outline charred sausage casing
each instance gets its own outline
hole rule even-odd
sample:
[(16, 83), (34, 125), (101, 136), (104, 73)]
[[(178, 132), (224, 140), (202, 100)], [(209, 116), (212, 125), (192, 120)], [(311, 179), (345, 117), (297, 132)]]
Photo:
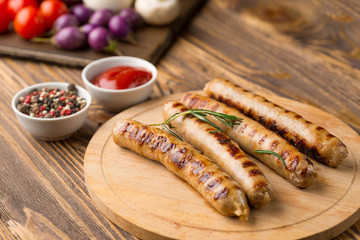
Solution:
[(207, 83), (204, 89), (208, 95), (224, 103), (237, 109), (241, 112), (259, 122), (267, 128), (277, 133), (282, 136), (304, 153), (318, 161), (327, 164), (332, 167), (336, 167), (348, 156), (348, 150), (342, 141), (323, 128), (312, 123), (297, 114), (271, 102), (263, 97), (252, 93), (226, 80), (217, 78)]
[[(274, 194), (271, 187), (263, 173), (257, 165), (247, 157), (247, 156), (240, 148), (237, 143), (232, 140), (225, 134), (219, 131), (211, 125), (196, 118), (190, 115), (186, 115), (174, 119), (171, 123), (177, 133), (181, 135), (182, 138), (202, 152), (206, 156), (208, 157), (233, 178), (241, 186), (245, 193), (249, 202), (252, 206), (257, 208), (263, 206), (274, 198)], [(165, 103), (163, 112), (164, 120), (168, 119), (174, 114), (183, 112), (189, 109), (182, 104), (176, 101), (170, 101)]]
[(181, 141), (170, 134), (160, 129), (146, 125), (136, 121), (127, 119), (123, 119), (116, 123), (113, 129), (113, 140), (118, 145), (129, 149), (141, 155), (161, 163), (171, 172), (175, 174), (187, 182), (195, 189), (216, 209), (222, 214), (228, 216), (238, 216), (242, 220), (246, 221), (248, 219), (249, 209), (245, 195), (240, 186), (218, 167), (206, 157), (201, 154), (189, 144)]
[[(242, 114), (237, 110), (208, 97), (206, 97), (193, 93), (186, 93), (182, 99), (182, 101), (187, 107), (195, 109), (205, 109), (235, 116), (242, 119), (241, 125), (236, 125), (233, 129), (218, 122), (217, 120), (213, 119), (224, 132), (231, 138), (238, 143), (241, 149), (254, 156), (282, 176), (289, 180), (294, 185), (301, 188), (307, 187), (313, 183), (317, 175), (315, 168), (310, 160), (284, 139), (275, 133), (267, 129), (257, 122), (249, 118)], [(286, 168), (278, 157), (270, 154), (264, 154), (256, 153), (255, 150), (266, 150), (274, 152), (280, 155), (285, 160)]]

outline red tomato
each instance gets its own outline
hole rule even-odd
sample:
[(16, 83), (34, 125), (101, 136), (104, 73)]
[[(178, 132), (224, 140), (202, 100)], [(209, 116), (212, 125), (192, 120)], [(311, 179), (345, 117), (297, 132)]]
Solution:
[(44, 33), (45, 31), (45, 26), (44, 21), (42, 17), (39, 13), (36, 8), (32, 6), (29, 6), (22, 9), (17, 13), (13, 23), (15, 32), (25, 39), (30, 39), (36, 36), (38, 36)]
[(7, 13), (6, 8), (1, 8), (0, 6), (0, 33), (2, 33), (8, 30), (8, 27), (10, 23), (10, 18), (9, 18)]
[(14, 20), (16, 14), (23, 8), (29, 6), (37, 7), (37, 1), (35, 0), (8, 0), (7, 7), (8, 15), (12, 21), (13, 20)]
[(65, 3), (59, 0), (46, 0), (41, 3), (39, 7), (39, 11), (42, 16), (43, 16), (46, 26), (47, 29), (51, 29), (55, 21), (59, 16), (63, 14), (68, 13), (68, 9)]
[(7, 6), (7, 2), (9, 1), (5, 0), (0, 0), (0, 9), (5, 9), (6, 11)]

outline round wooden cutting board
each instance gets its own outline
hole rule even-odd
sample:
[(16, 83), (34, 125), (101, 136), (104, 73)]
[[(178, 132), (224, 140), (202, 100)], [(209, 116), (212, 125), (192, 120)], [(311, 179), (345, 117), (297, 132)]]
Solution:
[(256, 160), (272, 185), (276, 195), (274, 201), (259, 209), (251, 209), (249, 222), (242, 222), (235, 218), (222, 216), (213, 208), (193, 189), (188, 184), (169, 172), (160, 164), (115, 145), (111, 136), (112, 128), (117, 121), (124, 118), (131, 118), (147, 124), (162, 122), (162, 110), (164, 101), (180, 99), (182, 93), (146, 102), (120, 113), (111, 119), (98, 130), (88, 145), (84, 161), (85, 180), (90, 195), (99, 210), (113, 222), (121, 228), (142, 239), (297, 239), (301, 238), (314, 239), (328, 239), (336, 236), (354, 224), (360, 216), (360, 175), (359, 171), (360, 155), (360, 137), (348, 126), (336, 118), (314, 107), (290, 100), (274, 96), (266, 96), (274, 102), (300, 114), (309, 120), (325, 128), (330, 132), (340, 138), (348, 146), (349, 156), (340, 167), (335, 169), (318, 163), (314, 163), (318, 173), (318, 181), (306, 189), (298, 189), (264, 165)]

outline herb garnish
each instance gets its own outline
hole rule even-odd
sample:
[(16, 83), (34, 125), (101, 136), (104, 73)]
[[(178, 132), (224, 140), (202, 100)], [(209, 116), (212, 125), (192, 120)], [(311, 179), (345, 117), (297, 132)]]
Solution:
[(162, 126), (163, 130), (173, 135), (179, 139), (182, 140), (177, 134), (169, 129), (166, 125), (166, 124), (170, 125), (170, 122), (177, 118), (178, 117), (186, 115), (191, 115), (201, 120), (202, 121), (207, 123), (214, 127), (216, 130), (211, 132), (215, 132), (218, 131), (222, 132), (220, 128), (212, 122), (206, 118), (208, 117), (206, 116), (210, 115), (214, 117), (222, 123), (232, 128), (236, 125), (239, 125), (242, 119), (239, 118), (235, 116), (216, 112), (210, 110), (198, 109), (190, 109), (188, 110), (180, 113), (176, 113), (164, 122), (155, 124), (150, 124), (150, 126)]
[(254, 152), (262, 154), (269, 154), (279, 157), (279, 158), (282, 162), (286, 168), (286, 164), (284, 160), (279, 154), (272, 151), (266, 150), (255, 150)]

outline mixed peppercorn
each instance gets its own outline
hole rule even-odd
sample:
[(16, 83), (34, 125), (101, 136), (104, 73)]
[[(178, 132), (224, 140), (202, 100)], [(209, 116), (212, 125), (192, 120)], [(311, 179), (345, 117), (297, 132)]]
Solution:
[(50, 88), (42, 88), (41, 90), (35, 89), (31, 90), (28, 95), (20, 97), (17, 105), (17, 109), (21, 112), (32, 117), (41, 118), (57, 118), (71, 115), (83, 109), (87, 104), (85, 99), (81, 97), (77, 96), (77, 90), (74, 84), (69, 84), (67, 90), (54, 89)]

